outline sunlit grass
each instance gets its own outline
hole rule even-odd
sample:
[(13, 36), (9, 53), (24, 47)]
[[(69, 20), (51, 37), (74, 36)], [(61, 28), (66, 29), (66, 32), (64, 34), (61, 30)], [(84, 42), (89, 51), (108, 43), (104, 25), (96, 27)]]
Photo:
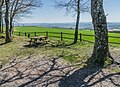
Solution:
[[(35, 33), (33, 32), (38, 32), (36, 34), (38, 36), (44, 35), (45, 37), (46, 33), (47, 30), (49, 38), (58, 38), (60, 41), (61, 33), (62, 32), (64, 33), (62, 34), (63, 40), (73, 40), (74, 36), (74, 30), (70, 29), (56, 28), (50, 28), (36, 27), (24, 26), (20, 26), (22, 27), (15, 27), (15, 33), (13, 34), (19, 35), (18, 31), (19, 32), (23, 32), (21, 34), (21, 36), (25, 36), (25, 32), (27, 32), (27, 36), (29, 33), (31, 37), (34, 36), (35, 36)], [(80, 30), (79, 31), (78, 39), (80, 39), (80, 32), (82, 35), (82, 39), (85, 40), (92, 42), (94, 42), (94, 36), (84, 36), (87, 35), (94, 35), (94, 31), (92, 30), (82, 30), (84, 29)], [(120, 43), (120, 38), (117, 38), (109, 37), (109, 42), (118, 43)], [(109, 33), (109, 36), (120, 37), (120, 34), (118, 33)], [(65, 33), (71, 33), (69, 34), (63, 34)], [(56, 32), (57, 33), (52, 33), (52, 32)], [(39, 33), (42, 32), (44, 33)], [(17, 34), (16, 32), (17, 30)], [(84, 34), (86, 35), (83, 35)]]
[[(34, 47), (36, 46), (30, 47), (26, 45), (29, 45), (29, 38), (22, 36), (13, 36), (13, 41), (10, 43), (2, 45), (0, 45), (0, 62), (1, 60), (2, 64), (5, 64), (11, 60), (17, 58), (24, 58), (29, 56), (33, 56), (38, 58), (42, 58), (40, 57), (43, 56), (47, 58), (57, 57), (61, 57), (63, 59), (67, 62), (72, 63), (80, 62), (84, 60), (85, 62), (86, 58), (85, 56), (90, 54), (91, 50), (93, 46), (93, 44), (91, 44), (84, 42), (78, 42), (77, 44), (69, 46), (64, 46), (65, 44), (69, 44), (73, 42), (71, 41), (67, 41), (69, 40), (63, 41), (62, 41), (55, 39), (50, 39), (50, 42), (47, 44), (43, 46)], [(1, 43), (1, 41), (0, 40), (0, 44), (5, 41), (3, 38)]]

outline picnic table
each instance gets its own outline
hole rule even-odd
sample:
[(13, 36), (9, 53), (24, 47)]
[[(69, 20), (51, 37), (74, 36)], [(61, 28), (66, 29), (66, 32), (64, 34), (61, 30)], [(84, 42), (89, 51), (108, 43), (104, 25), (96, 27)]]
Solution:
[(36, 36), (34, 37), (30, 37), (30, 42), (29, 40), (30, 43), (29, 44), (30, 46), (32, 42), (33, 43), (37, 45), (39, 39), (39, 41), (47, 42), (45, 41), (49, 38), (46, 36)]

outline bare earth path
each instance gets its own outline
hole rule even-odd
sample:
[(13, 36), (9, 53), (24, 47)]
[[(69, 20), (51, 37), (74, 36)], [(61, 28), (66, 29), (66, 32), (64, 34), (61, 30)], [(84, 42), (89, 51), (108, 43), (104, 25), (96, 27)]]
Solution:
[[(50, 58), (45, 58), (42, 56), (37, 57), (31, 56), (29, 56), (23, 59), (14, 59), (9, 62), (9, 64), (5, 65), (0, 71), (0, 87), (120, 87), (120, 72), (116, 72), (112, 71), (112, 68), (118, 67), (119, 69), (119, 66), (114, 65), (114, 66), (110, 68), (102, 69), (98, 67), (92, 68), (87, 68), (86, 66), (82, 68), (77, 67), (81, 64), (72, 65), (66, 64), (65, 64), (61, 58), (54, 58), (56, 57)], [(114, 50), (116, 50), (115, 48)]]

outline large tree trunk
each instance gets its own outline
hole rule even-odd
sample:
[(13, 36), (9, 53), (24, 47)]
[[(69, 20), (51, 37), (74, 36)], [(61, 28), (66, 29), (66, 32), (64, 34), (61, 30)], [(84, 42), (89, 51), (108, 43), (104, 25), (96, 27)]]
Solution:
[(79, 25), (80, 13), (80, 0), (78, 0), (77, 3), (77, 16), (75, 29), (74, 42), (75, 43), (77, 43), (78, 37), (78, 31)]
[(9, 10), (10, 0), (5, 0), (6, 10), (5, 17), (6, 29), (6, 43), (11, 42), (11, 40), (9, 30)]
[(103, 0), (91, 0), (91, 10), (92, 20), (94, 28), (95, 36), (95, 40), (93, 52), (91, 59), (92, 59), (92, 62), (102, 65), (104, 65), (104, 63), (105, 59), (109, 57), (109, 53), (108, 42), (108, 34), (107, 25), (106, 18), (103, 7)]

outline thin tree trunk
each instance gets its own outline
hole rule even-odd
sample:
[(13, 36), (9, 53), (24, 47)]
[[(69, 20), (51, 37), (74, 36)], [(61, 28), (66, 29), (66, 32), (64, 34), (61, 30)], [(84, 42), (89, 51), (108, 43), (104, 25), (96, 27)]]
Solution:
[(12, 36), (13, 27), (12, 22), (13, 24), (13, 18), (10, 18), (10, 36)]
[(0, 33), (2, 33), (2, 8), (4, 1), (5, 0), (0, 0)]
[(75, 32), (74, 39), (74, 43), (77, 43), (78, 37), (78, 31), (79, 25), (80, 13), (80, 0), (78, 0), (77, 3), (77, 16), (76, 23)]
[(2, 20), (2, 33), (4, 33), (4, 28), (3, 17)]
[(2, 33), (2, 6), (0, 6), (0, 33)]
[(108, 56), (109, 58), (109, 54), (108, 39), (108, 34), (107, 25), (106, 18), (103, 7), (103, 0), (91, 0), (91, 12), (92, 20), (94, 28), (95, 36), (95, 40), (93, 52), (91, 59), (92, 57), (92, 62), (95, 63), (99, 64), (103, 66), (104, 65), (104, 61), (105, 61)]
[(9, 32), (9, 7), (10, 1), (9, 0), (5, 0), (6, 10), (5, 17), (6, 29), (6, 43), (11, 42), (11, 40)]

